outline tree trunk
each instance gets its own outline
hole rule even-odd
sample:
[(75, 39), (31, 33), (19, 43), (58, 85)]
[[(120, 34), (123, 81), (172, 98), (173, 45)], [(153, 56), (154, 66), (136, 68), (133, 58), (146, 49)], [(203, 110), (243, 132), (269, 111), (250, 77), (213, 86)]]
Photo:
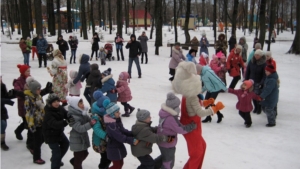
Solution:
[[(190, 10), (191, 6), (191, 0), (187, 0), (186, 6), (187, 4), (186, 9), (185, 20), (184, 31), (186, 39), (185, 44), (189, 44), (190, 43), (190, 39), (189, 28), (188, 29), (189, 24), (190, 12), (191, 14)], [(186, 48), (182, 48), (184, 49), (188, 49), (188, 47)]]
[[(290, 12), (291, 10), (290, 16), (291, 16), (290, 20), (291, 24), (291, 28), (292, 34), (294, 34), (294, 30), (293, 19), (293, 7), (294, 3), (293, 5), (293, 0), (291, 0), (291, 7)], [(299, 25), (297, 22), (297, 26)], [(296, 1), (296, 3), (297, 3), (297, 2)], [(296, 27), (296, 28), (297, 28), (298, 27)]]
[(72, 31), (72, 17), (71, 4), (71, 0), (67, 0), (67, 21), (68, 29), (68, 33), (71, 33)]
[(225, 34), (226, 36), (224, 37), (227, 37), (227, 30), (228, 28), (227, 17), (228, 19), (227, 14), (227, 10), (225, 9), (228, 9), (228, 0), (224, 0), (224, 9), (226, 10), (223, 11), (224, 15), (225, 25)]
[(42, 19), (43, 21), (42, 14), (42, 6), (41, 8), (42, 3), (41, 0), (34, 0), (35, 12), (36, 29), (36, 34), (41, 35), (39, 34), (43, 34), (43, 28)]
[(151, 13), (151, 2), (149, 5), (149, 10), (151, 17), (151, 24), (150, 37), (148, 38), (152, 39), (154, 27), (155, 21), (155, 17), (154, 14), (155, 16), (154, 12), (155, 12), (153, 9)]
[(12, 27), (12, 35), (14, 31), (15, 33), (15, 25), (16, 21), (15, 16), (15, 12), (11, 12), (16, 10), (13, 8), (15, 8), (14, 1), (13, 0), (11, 1), (10, 2), (11, 15), (12, 19), (11, 23)]
[(300, 25), (299, 27), (300, 19), (300, 2), (298, 1), (296, 1), (296, 19), (297, 23), (295, 37), (292, 45), (289, 51), (288, 52), (288, 53), (299, 54), (300, 54)]
[(178, 21), (177, 16), (177, 6), (176, 8), (177, 3), (176, 0), (174, 0), (174, 6), (173, 13), (174, 17), (173, 15), (174, 20), (173, 23), (174, 21), (174, 26), (175, 38), (175, 42), (178, 42), (178, 38), (177, 25), (177, 19)]
[(57, 17), (58, 31), (58, 36), (62, 35), (61, 34), (61, 22), (60, 7), (60, 0), (56, 0), (57, 4), (57, 12), (56, 10), (57, 14), (56, 12), (58, 19)]
[(253, 30), (254, 13), (255, 3), (255, 0), (251, 0), (251, 11), (249, 25), (249, 30), (251, 34)]
[[(6, 3), (7, 7), (6, 6), (7, 10), (8, 18), (9, 22), (8, 21), (7, 24), (7, 29), (8, 27), (8, 23), (10, 24), (11, 29), (11, 33), (14, 32), (14, 25), (12, 20), (10, 6), (8, 0), (6, 1), (7, 5)], [(1, 19), (2, 21), (2, 18)]]
[[(283, 16), (284, 18), (283, 12), (284, 14), (283, 10), (285, 10), (283, 8), (284, 4), (284, 0), (281, 0), (282, 3), (281, 8), (281, 18), (283, 22)], [(284, 27), (282, 22), (281, 27), (281, 33), (283, 33), (283, 27)], [(286, 21), (287, 21), (287, 20), (286, 19)]]
[(145, 7), (144, 20), (144, 29), (147, 30), (147, 11), (148, 1), (150, 0), (146, 0), (145, 5), (144, 9)]
[(125, 33), (127, 34), (128, 33), (127, 30), (128, 32), (129, 22), (129, 0), (125, 0), (124, 3), (125, 3), (124, 6), (125, 22)]
[[(279, 20), (279, 2), (277, 2), (276, 6), (277, 6), (276, 12), (277, 14), (275, 15), (278, 15), (274, 18), (276, 18), (277, 32), (277, 35), (279, 35), (280, 28), (279, 25), (280, 27)], [(279, 1), (280, 0), (276, 0), (278, 1)]]
[(155, 0), (155, 19), (156, 31), (155, 48), (155, 55), (159, 55), (159, 47), (162, 46), (162, 26), (163, 22), (162, 13), (162, 1), (160, 0)]
[(216, 42), (217, 35), (216, 32), (217, 32), (216, 27), (217, 27), (216, 23), (217, 17), (216, 19), (217, 15), (217, 9), (216, 4), (217, 6), (217, 0), (214, 0), (214, 4), (213, 19), (213, 23), (214, 37), (214, 42)]
[(81, 0), (81, 21), (82, 27), (83, 39), (87, 39), (86, 40), (88, 39), (87, 30), (87, 24), (86, 26), (87, 22), (86, 19), (85, 4), (85, 0)]
[(108, 0), (108, 13), (109, 19), (108, 17), (109, 21), (110, 34), (112, 34), (112, 20), (111, 7), (111, 0)]
[(261, 0), (259, 0), (258, 5), (257, 11), (256, 14), (256, 28), (255, 37), (258, 37), (258, 24), (259, 26), (258, 21), (260, 20), (258, 16), (259, 14), (259, 9), (260, 11), (259, 5)]
[(95, 31), (95, 27), (94, 16), (93, 18), (94, 14), (93, 10), (94, 6), (94, 0), (91, 0), (91, 1), (90, 5), (91, 3), (90, 8), (90, 19), (92, 27), (92, 32), (94, 35)]
[(20, 0), (19, 2), (21, 7), (20, 10), (21, 18), (22, 32), (22, 36), (25, 40), (28, 37), (30, 37), (29, 20), (28, 13), (29, 12), (28, 9), (28, 5), (26, 0)]
[(102, 0), (98, 0), (98, 11), (99, 25), (99, 30), (101, 26), (102, 15), (101, 4), (101, 2)]
[(21, 33), (21, 22), (20, 7), (20, 3), (19, 5), (18, 0), (15, 0), (15, 5), (16, 17), (17, 19), (16, 20), (18, 24), (18, 28), (17, 26), (18, 30), (18, 35), (22, 34)]
[[(1, 28), (2, 30), (1, 29), (3, 36), (4, 34), (4, 29), (3, 24), (3, 20), (1, 19)], [(2, 19), (3, 17), (3, 15), (1, 15), (1, 17)]]
[(87, 0), (86, 3), (87, 1), (87, 19), (88, 23), (87, 21), (88, 25), (88, 29), (90, 32), (90, 22), (91, 20), (90, 15), (91, 17), (90, 12), (90, 3), (89, 2), (91, 1)]
[[(205, 0), (202, 0), (202, 20), (203, 26), (205, 26), (205, 22), (206, 18), (205, 13)], [(225, 9), (227, 9), (226, 7)]]
[(49, 11), (48, 9), (48, 17), (49, 15), (48, 22), (48, 28), (50, 32), (51, 37), (52, 36), (55, 36), (56, 35), (56, 31), (55, 20), (54, 7), (53, 0), (48, 0), (48, 3), (47, 3)]
[(32, 19), (32, 4), (31, 0), (28, 0), (28, 7), (29, 13), (28, 11), (29, 19), (30, 30), (32, 33), (34, 29)]
[(105, 5), (104, 0), (102, 0), (102, 11), (103, 25), (103, 30), (107, 31), (106, 30), (106, 18), (105, 7), (104, 3)]
[(244, 26), (245, 32), (246, 34), (246, 30), (248, 27), (248, 0), (245, 0), (245, 9), (244, 22)]
[(162, 8), (163, 12), (162, 14), (163, 18), (163, 24), (168, 24), (167, 21), (167, 9), (166, 0), (162, 0), (163, 6)]
[(131, 33), (135, 34), (135, 25), (136, 27), (135, 18), (135, 0), (132, 0), (132, 4), (133, 16), (132, 15), (133, 23), (133, 32)]
[(277, 4), (277, 0), (273, 0), (271, 1), (270, 14), (269, 29), (268, 39), (269, 41), (267, 51), (270, 51), (271, 43), (271, 38), (274, 28), (276, 12)]
[(238, 10), (239, 0), (234, 0), (234, 4), (232, 18), (232, 35), (236, 35), (236, 25)]
[(259, 43), (261, 43), (262, 47), (263, 50), (263, 48), (265, 39), (266, 27), (265, 25), (266, 21), (265, 15), (266, 7), (267, 0), (261, 0), (260, 9), (260, 14), (259, 18), (260, 22), (260, 28)]
[(123, 26), (122, 15), (123, 17), (122, 8), (122, 0), (117, 0), (117, 17), (116, 15), (117, 19), (117, 31), (121, 37), (123, 37), (122, 35), (123, 31), (122, 30)]

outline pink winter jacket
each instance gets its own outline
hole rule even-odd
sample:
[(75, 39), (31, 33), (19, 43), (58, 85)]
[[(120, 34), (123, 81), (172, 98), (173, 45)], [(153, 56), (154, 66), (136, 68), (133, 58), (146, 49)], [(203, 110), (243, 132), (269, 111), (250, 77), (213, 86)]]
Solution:
[(239, 111), (246, 112), (251, 112), (253, 109), (252, 103), (252, 99), (257, 100), (258, 100), (261, 98), (253, 92), (245, 91), (241, 89), (235, 90), (229, 87), (228, 92), (234, 94), (238, 97), (238, 101), (236, 105), (236, 107)]
[(131, 90), (130, 89), (128, 85), (128, 82), (125, 80), (118, 80), (116, 87), (117, 93), (118, 93), (118, 97), (117, 101), (122, 102), (128, 102), (132, 100)]
[(182, 50), (180, 49), (181, 50), (177, 50), (174, 46), (172, 49), (172, 57), (169, 63), (169, 68), (173, 69), (177, 69), (176, 68), (180, 62), (184, 61), (185, 60), (186, 60), (185, 56), (182, 54)]
[(221, 64), (219, 64), (219, 61), (215, 60), (211, 60), (210, 65), (211, 68), (215, 73), (217, 76), (220, 71), (221, 69)]

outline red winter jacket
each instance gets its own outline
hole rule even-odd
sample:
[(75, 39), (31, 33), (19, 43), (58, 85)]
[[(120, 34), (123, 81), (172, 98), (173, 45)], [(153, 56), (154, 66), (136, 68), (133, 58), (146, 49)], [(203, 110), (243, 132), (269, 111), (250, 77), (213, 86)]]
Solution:
[(207, 60), (201, 55), (200, 54), (199, 64), (203, 66), (209, 65), (209, 57)]
[(243, 60), (240, 54), (236, 54), (235, 50), (236, 49), (232, 50), (227, 60), (227, 64), (226, 66), (228, 71), (229, 69), (229, 75), (232, 77), (240, 76), (240, 69), (241, 67), (245, 68)]
[(245, 91), (241, 89), (235, 90), (229, 87), (228, 92), (234, 94), (238, 97), (238, 101), (236, 105), (236, 107), (239, 111), (246, 112), (251, 112), (253, 109), (252, 103), (252, 99), (257, 100), (259, 100), (260, 97), (253, 92)]

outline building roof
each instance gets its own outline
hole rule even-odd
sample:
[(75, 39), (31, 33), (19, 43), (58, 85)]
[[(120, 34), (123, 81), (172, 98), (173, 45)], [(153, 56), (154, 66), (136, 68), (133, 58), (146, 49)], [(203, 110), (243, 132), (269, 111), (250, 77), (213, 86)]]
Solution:
[[(135, 10), (135, 17), (136, 19), (140, 19), (144, 18), (144, 16), (145, 10)], [(133, 10), (130, 10), (129, 13), (129, 18), (132, 18), (133, 14)], [(151, 19), (151, 14), (150, 16), (149, 12), (147, 12), (147, 19)]]

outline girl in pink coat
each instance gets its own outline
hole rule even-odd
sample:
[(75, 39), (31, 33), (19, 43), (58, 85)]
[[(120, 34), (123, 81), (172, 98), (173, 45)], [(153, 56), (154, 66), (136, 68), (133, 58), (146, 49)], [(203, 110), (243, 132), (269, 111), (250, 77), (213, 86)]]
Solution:
[(210, 66), (213, 71), (214, 71), (217, 76), (218, 74), (221, 69), (221, 63), (220, 65), (219, 60), (217, 56), (215, 54), (214, 56), (213, 54), (212, 59), (210, 63)]
[(129, 117), (131, 113), (136, 109), (127, 103), (132, 100), (131, 91), (128, 85), (129, 81), (130, 83), (129, 77), (130, 77), (128, 73), (126, 72), (121, 72), (119, 76), (119, 79), (117, 83), (116, 88), (118, 94), (118, 98), (117, 101), (121, 103), (124, 107), (125, 114), (122, 115), (122, 117)]
[(226, 59), (225, 55), (221, 52), (219, 52), (215, 55), (218, 57), (220, 66), (221, 68), (220, 70), (217, 74), (217, 75), (225, 84), (226, 85), (227, 85), (226, 80), (226, 74), (227, 70), (226, 65)]
[(235, 90), (231, 88), (228, 89), (228, 92), (234, 94), (238, 97), (238, 101), (236, 105), (236, 107), (239, 111), (240, 116), (245, 120), (244, 124), (247, 128), (251, 127), (252, 122), (250, 113), (253, 109), (252, 103), (252, 99), (259, 100), (261, 100), (260, 96), (256, 95), (253, 91), (253, 84), (254, 84), (253, 80), (249, 79), (251, 80), (245, 80), (241, 86), (241, 89)]

